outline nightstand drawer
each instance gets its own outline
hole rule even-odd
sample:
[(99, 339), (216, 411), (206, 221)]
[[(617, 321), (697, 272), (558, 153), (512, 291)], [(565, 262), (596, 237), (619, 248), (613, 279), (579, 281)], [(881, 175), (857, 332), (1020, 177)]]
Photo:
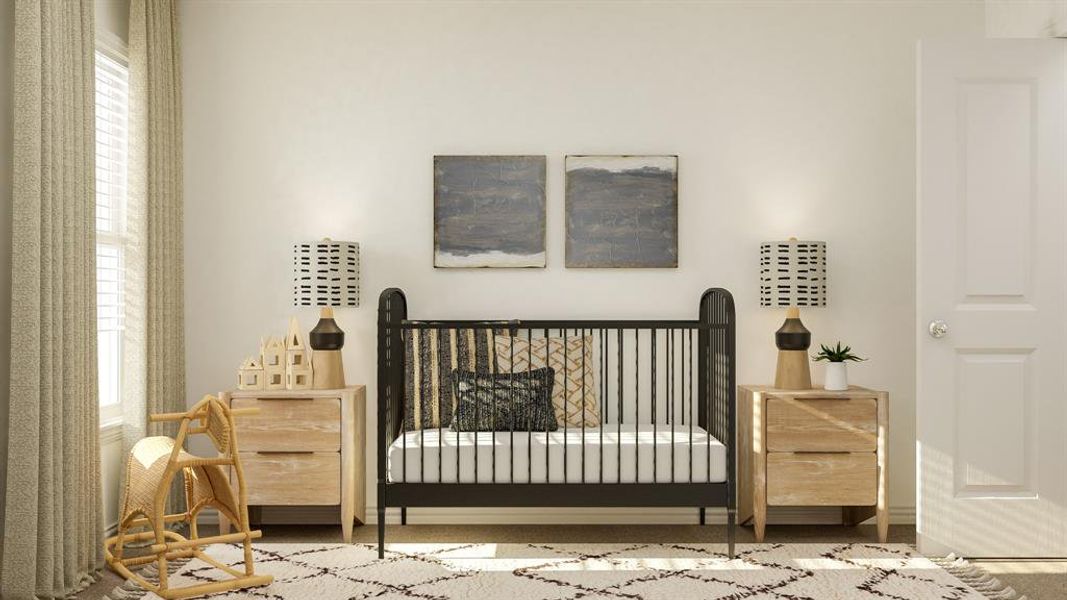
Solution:
[(813, 505), (832, 506), (868, 506), (876, 503), (878, 483), (876, 453), (774, 453), (767, 454), (767, 504), (781, 506)]
[(878, 434), (877, 400), (870, 398), (836, 399), (807, 399), (771, 397), (767, 399), (766, 432), (768, 450), (772, 452), (789, 452), (798, 451), (815, 452), (826, 451), (872, 452), (876, 450)]
[(276, 398), (234, 398), (231, 404), (233, 408), (259, 408), (261, 413), (235, 419), (240, 451), (309, 451), (338, 452), (341, 444), (341, 417), (340, 400), (335, 398), (294, 399)]
[(341, 491), (340, 466), (340, 454), (335, 452), (323, 453), (266, 453), (240, 452), (246, 482), (247, 502), (252, 505), (340, 505)]

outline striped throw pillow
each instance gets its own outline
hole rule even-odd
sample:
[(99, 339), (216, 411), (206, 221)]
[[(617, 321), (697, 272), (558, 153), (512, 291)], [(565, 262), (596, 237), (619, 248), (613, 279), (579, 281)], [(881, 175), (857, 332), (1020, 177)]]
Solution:
[(404, 427), (406, 431), (449, 427), (456, 404), (451, 380), (453, 371), (459, 369), (481, 373), (488, 373), (493, 371), (493, 333), (491, 329), (410, 329), (405, 334), (405, 376)]

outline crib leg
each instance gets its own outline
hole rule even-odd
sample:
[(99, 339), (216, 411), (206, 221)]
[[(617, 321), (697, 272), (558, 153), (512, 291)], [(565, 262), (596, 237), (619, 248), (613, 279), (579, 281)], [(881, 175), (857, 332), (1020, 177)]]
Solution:
[(401, 507), (401, 525), (406, 525), (407, 523), (407, 507)]
[(699, 510), (699, 524), (702, 526), (706, 524), (706, 511), (705, 507), (700, 507)]
[(736, 509), (732, 508), (728, 508), (727, 536), (728, 538), (728, 555), (730, 559), (735, 559), (735, 535)]
[(384, 556), (385, 530), (385, 506), (379, 505), (377, 509), (378, 515), (378, 558), (383, 560)]

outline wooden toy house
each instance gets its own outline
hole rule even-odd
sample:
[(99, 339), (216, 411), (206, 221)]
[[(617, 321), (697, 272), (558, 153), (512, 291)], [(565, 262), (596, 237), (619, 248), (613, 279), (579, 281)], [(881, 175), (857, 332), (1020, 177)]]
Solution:
[(239, 367), (237, 388), (240, 390), (255, 390), (264, 389), (264, 370), (261, 363), (252, 357), (247, 357)]
[(283, 339), (272, 336), (263, 341), (261, 347), (262, 362), (264, 373), (264, 389), (275, 390), (285, 389), (285, 345)]
[(302, 339), (297, 319), (295, 317), (290, 320), (289, 330), (285, 339), (285, 378), (286, 388), (294, 390), (301, 389), (311, 389), (313, 380), (313, 369), (308, 348)]

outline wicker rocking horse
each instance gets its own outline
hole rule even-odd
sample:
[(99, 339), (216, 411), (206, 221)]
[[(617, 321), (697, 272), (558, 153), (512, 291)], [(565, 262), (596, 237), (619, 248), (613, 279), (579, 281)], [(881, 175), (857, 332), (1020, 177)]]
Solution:
[[(117, 534), (105, 541), (106, 561), (113, 570), (163, 598), (183, 598), (270, 584), (274, 578), (269, 575), (255, 575), (250, 540), (261, 537), (261, 531), (249, 529), (244, 476), (239, 457), (233, 417), (257, 413), (258, 409), (231, 409), (211, 395), (205, 397), (187, 412), (151, 415), (152, 422), (180, 421), (179, 431), (176, 438), (161, 436), (142, 439), (132, 448), (127, 464), (126, 481)], [(177, 559), (195, 557), (230, 575), (227, 579), (178, 588), (168, 586), (168, 562)], [(205, 537), (198, 537), (196, 518), (199, 512), (209, 506), (213, 507), (239, 528), (235, 533)], [(202, 552), (200, 547), (216, 543), (244, 543), (244, 571), (220, 563)], [(166, 514), (166, 501), (173, 480), (179, 473), (183, 475), (187, 512)], [(219, 456), (202, 459), (183, 450), (188, 435), (205, 434), (215, 446)], [(150, 553), (140, 556), (124, 557), (124, 544), (151, 540)], [(129, 567), (157, 563), (159, 577), (158, 584), (150, 582)], [(189, 538), (168, 530), (166, 526), (180, 522), (188, 523)], [(231, 467), (237, 486), (236, 496), (227, 473)], [(141, 532), (129, 533), (130, 529), (147, 528)]]

